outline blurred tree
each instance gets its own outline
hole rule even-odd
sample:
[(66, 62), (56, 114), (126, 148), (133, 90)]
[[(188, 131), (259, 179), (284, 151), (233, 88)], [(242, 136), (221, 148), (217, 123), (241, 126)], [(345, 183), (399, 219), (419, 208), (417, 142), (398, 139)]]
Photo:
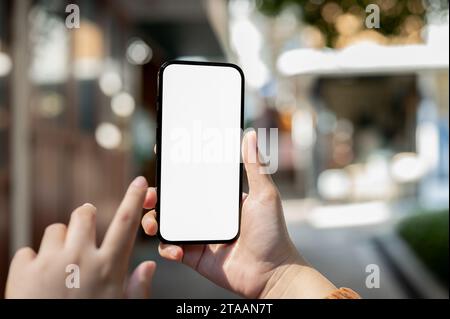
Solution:
[(449, 271), (449, 210), (438, 212), (419, 212), (415, 215), (405, 219), (398, 225), (398, 231), (400, 235), (406, 242), (417, 256), (442, 283), (444, 285), (448, 287)]
[(375, 30), (384, 36), (406, 36), (411, 32), (415, 32), (425, 25), (426, 15), (426, 10), (439, 10), (448, 9), (448, 0), (343, 0), (339, 1), (327, 0), (256, 0), (256, 4), (259, 10), (263, 13), (270, 16), (277, 16), (285, 7), (294, 6), (301, 8), (299, 18), (307, 24), (317, 27), (325, 35), (327, 46), (335, 47), (339, 34), (338, 30), (339, 28), (338, 23), (339, 17), (348, 14), (358, 17), (362, 23), (372, 11), (366, 11), (367, 6), (371, 4), (377, 4), (380, 10), (380, 28)]

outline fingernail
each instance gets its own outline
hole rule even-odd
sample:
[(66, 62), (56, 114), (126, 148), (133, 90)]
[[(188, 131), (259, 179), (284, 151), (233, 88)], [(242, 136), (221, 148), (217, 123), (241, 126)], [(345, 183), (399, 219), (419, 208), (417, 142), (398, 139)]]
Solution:
[(151, 268), (149, 264), (146, 264), (141, 274), (141, 280), (144, 281), (144, 282), (148, 280), (151, 274)]
[(256, 136), (256, 130), (254, 128), (250, 128), (247, 132), (245, 136), (248, 138), (253, 137), (251, 136)]
[(177, 258), (178, 254), (178, 249), (175, 247), (170, 247), (169, 249), (169, 253), (172, 257)]
[(133, 186), (141, 188), (146, 188), (148, 187), (146, 179), (142, 176), (138, 176), (140, 177), (135, 178), (133, 182), (132, 183)]
[(93, 204), (89, 203), (86, 203), (81, 206), (83, 206), (92, 207), (90, 208), (96, 209), (96, 208)]
[(144, 221), (145, 229), (145, 231), (149, 232), (150, 230), (151, 224), (151, 220), (150, 218), (146, 218)]

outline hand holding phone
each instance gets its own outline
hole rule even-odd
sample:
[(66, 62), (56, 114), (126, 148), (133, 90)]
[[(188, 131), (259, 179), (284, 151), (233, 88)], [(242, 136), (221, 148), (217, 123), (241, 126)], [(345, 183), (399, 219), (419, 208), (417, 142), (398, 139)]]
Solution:
[[(151, 201), (145, 201), (144, 208), (152, 209), (142, 218), (142, 225), (145, 232), (153, 237), (162, 226), (172, 229), (166, 233), (167, 228), (159, 232), (163, 241), (159, 246), (160, 256), (188, 265), (210, 280), (223, 287), (248, 298), (267, 297), (324, 298), (337, 288), (318, 272), (307, 264), (297, 251), (288, 234), (283, 214), (279, 193), (270, 176), (266, 174), (258, 156), (256, 132), (252, 131), (247, 133), (242, 144), (242, 153), (249, 185), (249, 195), (241, 193), (241, 174), (237, 180), (238, 163), (221, 175), (221, 165), (214, 165), (205, 176), (201, 169), (197, 177), (191, 175), (191, 179), (185, 180), (186, 172), (176, 168), (176, 162), (167, 161), (168, 152), (165, 145), (170, 145), (167, 133), (172, 128), (203, 118), (209, 118), (214, 122), (223, 117), (228, 125), (238, 122), (237, 83), (224, 85), (220, 76), (206, 76), (188, 68), (189, 72), (183, 74), (177, 70), (177, 80), (170, 84), (164, 82), (165, 74), (160, 79), (160, 86), (171, 87), (171, 96), (181, 92), (176, 103), (166, 103), (172, 99), (163, 94), (162, 107), (159, 111), (163, 135), (159, 140), (157, 149), (160, 174), (158, 180), (158, 202), (154, 211)], [(167, 125), (164, 116), (164, 109), (172, 105), (171, 110), (184, 105), (181, 97), (185, 97), (195, 105), (204, 87), (209, 87), (207, 98), (198, 104), (203, 111), (199, 113), (197, 118), (192, 118), (190, 114), (166, 114), (166, 118), (179, 121), (177, 125)], [(209, 77), (211, 83), (221, 84), (229, 92), (220, 94), (222, 86), (204, 85), (195, 88), (196, 79)], [(215, 225), (209, 218), (204, 218), (208, 212), (219, 212), (224, 219), (222, 225)], [(228, 239), (234, 236), (239, 217), (237, 206), (242, 208), (240, 227), (240, 235), (235, 242)], [(182, 188), (173, 188), (166, 192), (166, 185), (171, 183), (181, 183)], [(191, 81), (189, 88), (191, 95), (183, 91), (183, 82)], [(149, 189), (147, 197), (152, 198), (156, 189)], [(233, 150), (241, 143), (234, 139)], [(204, 183), (209, 177), (213, 177), (210, 183)], [(197, 222), (186, 222), (190, 217)], [(199, 208), (203, 212), (199, 214), (195, 208)], [(221, 145), (215, 145), (220, 151)], [(239, 194), (233, 193), (239, 189)]]
[[(281, 293), (286, 297), (306, 297), (321, 298), (326, 296), (336, 288), (317, 271), (310, 267), (297, 251), (288, 234), (278, 191), (270, 176), (262, 173), (262, 165), (257, 155), (256, 133), (252, 131), (244, 136), (242, 154), (249, 184), (249, 194), (242, 194), (242, 209), (241, 232), (240, 236), (235, 242), (228, 244), (177, 245), (162, 243), (159, 246), (160, 255), (170, 260), (181, 262), (191, 267), (210, 280), (223, 287), (248, 298), (269, 297), (280, 297)], [(142, 226), (147, 235), (155, 236), (158, 226), (155, 216), (155, 211), (151, 210), (142, 218)], [(299, 284), (291, 286), (298, 290), (292, 291), (285, 290), (284, 285), (288, 286), (295, 281)], [(156, 190), (152, 189), (148, 194), (152, 194)], [(144, 208), (153, 208), (150, 204)], [(224, 204), (217, 202), (217, 207)]]

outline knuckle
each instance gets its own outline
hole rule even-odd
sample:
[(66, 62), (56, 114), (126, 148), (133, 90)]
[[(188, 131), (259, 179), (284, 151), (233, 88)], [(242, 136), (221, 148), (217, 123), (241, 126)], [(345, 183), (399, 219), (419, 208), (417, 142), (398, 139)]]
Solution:
[(114, 275), (114, 272), (115, 268), (114, 263), (111, 257), (106, 254), (100, 254), (99, 258), (100, 262), (100, 266), (98, 272), (99, 279), (105, 282), (109, 282)]
[(130, 209), (124, 209), (118, 212), (119, 216), (119, 221), (124, 224), (128, 224), (132, 222), (133, 222), (135, 213)]

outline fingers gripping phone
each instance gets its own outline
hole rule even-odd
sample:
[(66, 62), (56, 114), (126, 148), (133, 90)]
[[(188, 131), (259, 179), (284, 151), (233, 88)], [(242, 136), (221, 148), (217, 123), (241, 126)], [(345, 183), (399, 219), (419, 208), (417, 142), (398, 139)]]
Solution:
[(222, 243), (234, 241), (239, 236), (242, 183), (242, 166), (240, 154), (243, 122), (244, 76), (240, 68), (233, 64), (179, 61), (166, 62), (160, 69), (158, 77), (158, 118), (157, 141), (157, 188), (158, 197), (156, 210), (159, 227), (158, 234), (162, 242), (181, 243)]

